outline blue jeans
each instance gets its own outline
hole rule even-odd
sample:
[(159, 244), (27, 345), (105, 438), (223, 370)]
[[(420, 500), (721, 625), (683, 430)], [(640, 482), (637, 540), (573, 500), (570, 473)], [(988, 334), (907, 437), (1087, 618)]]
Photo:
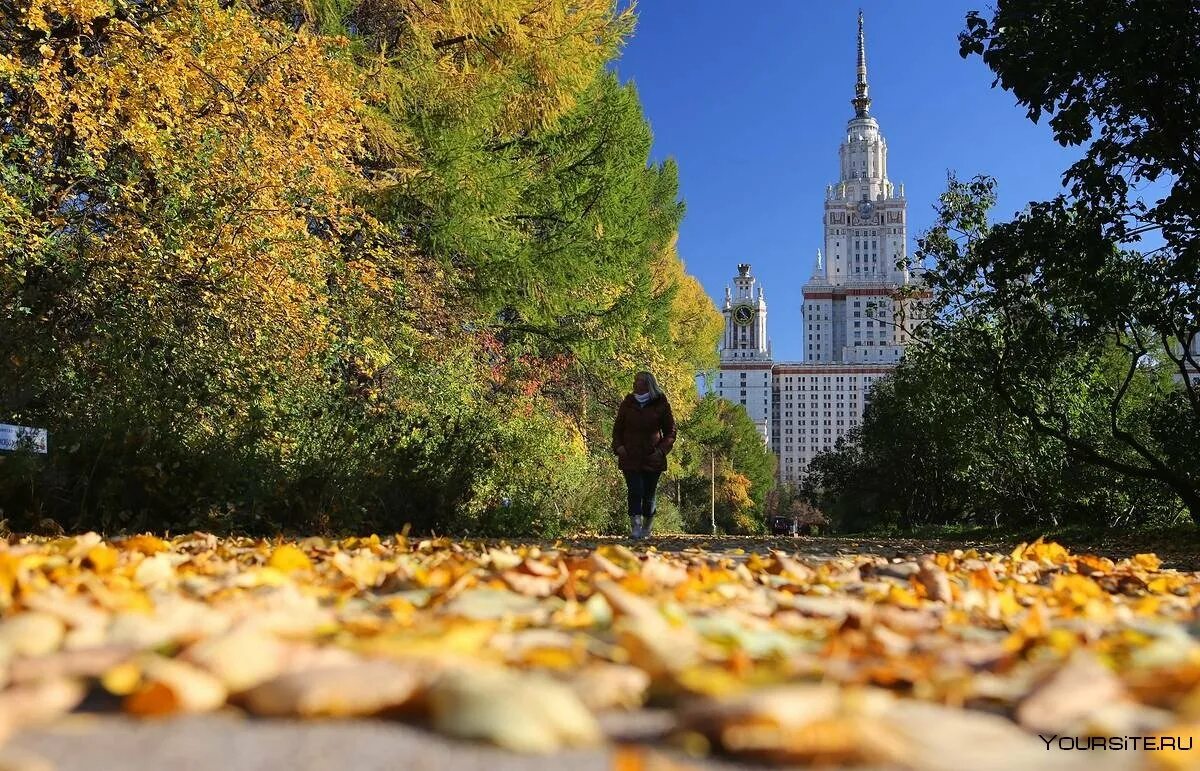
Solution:
[(641, 516), (645, 517), (647, 522), (654, 516), (656, 506), (655, 495), (658, 482), (662, 472), (658, 471), (622, 471), (627, 484), (629, 517)]

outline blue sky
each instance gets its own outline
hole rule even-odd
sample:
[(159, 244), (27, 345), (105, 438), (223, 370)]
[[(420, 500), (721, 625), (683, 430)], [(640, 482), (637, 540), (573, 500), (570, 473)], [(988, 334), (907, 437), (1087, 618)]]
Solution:
[(951, 169), (963, 180), (982, 172), (997, 177), (1000, 197), (994, 216), (1005, 219), (1033, 200), (1049, 199), (1060, 190), (1061, 173), (1081, 152), (1055, 143), (1046, 124), (1033, 125), (1009, 92), (991, 88), (992, 74), (977, 56), (966, 60), (959, 57), (957, 37), (969, 9), (987, 10), (986, 3), (957, 0), (862, 0), (759, 0), (738, 4), (708, 0), (641, 0), (637, 29), (613, 67), (622, 81), (635, 83), (654, 134), (653, 159), (675, 158), (680, 168), (681, 195), (688, 206), (678, 245), (685, 264), (718, 302), (741, 262), (749, 262), (763, 286), (768, 304), (769, 332), (776, 360), (801, 360), (801, 285), (809, 277), (816, 249), (822, 247), (821, 217), (825, 186), (836, 181), (838, 144), (852, 111), (858, 8), (864, 9), (872, 114), (878, 119), (889, 148), (888, 171), (893, 183), (904, 182), (909, 205), (909, 252), (915, 249), (915, 237), (932, 224), (933, 207)]

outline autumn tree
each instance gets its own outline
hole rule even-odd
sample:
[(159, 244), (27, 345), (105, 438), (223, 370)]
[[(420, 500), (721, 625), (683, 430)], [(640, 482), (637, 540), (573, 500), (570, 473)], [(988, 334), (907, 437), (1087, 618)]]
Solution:
[(240, 479), (233, 469), (265, 452), (286, 456), (279, 404), (324, 376), (320, 362), (332, 338), (326, 290), (332, 270), (358, 281), (356, 264), (341, 242), (364, 225), (347, 204), (346, 192), (359, 184), (354, 169), (361, 139), (356, 77), (335, 42), (263, 20), (243, 8), (198, 0), (169, 5), (33, 2), (3, 16), (8, 49), (0, 57), (0, 89), (9, 121), (0, 142), (2, 164), (0, 294), (6, 419), (51, 427), (60, 472), (73, 465), (51, 494), (79, 514), (106, 495), (109, 509), (134, 511), (159, 495), (179, 506), (231, 496), (223, 480)]
[(0, 138), (1, 342), (9, 366), (0, 380), (6, 420), (50, 427), (56, 450), (42, 467), (6, 465), (0, 481), (12, 506), (107, 527), (170, 525), (259, 529), (389, 527), (500, 532), (607, 527), (617, 485), (601, 436), (634, 368), (655, 367), (685, 416), (696, 396), (688, 372), (710, 365), (720, 317), (673, 250), (681, 209), (674, 166), (649, 164), (649, 132), (635, 92), (603, 71), (633, 19), (609, 1), (321, 2), (36, 2), (6, 8), (0, 23), (0, 94), (11, 118)]
[[(918, 254), (934, 266), (926, 278), (935, 295), (929, 331), (962, 321), (976, 332), (957, 335), (979, 354), (966, 359), (1007, 407), (1040, 435), (1062, 443), (1074, 460), (1131, 480), (1159, 485), (1181, 499), (1195, 521), (1200, 517), (1200, 459), (1195, 442), (1178, 439), (1200, 431), (1200, 393), (1187, 372), (1196, 367), (1194, 342), (1200, 331), (1200, 226), (1200, 154), (1200, 114), (1195, 108), (1200, 62), (1195, 43), (1200, 35), (1200, 15), (1191, 1), (1169, 0), (1152, 3), (1001, 0), (989, 18), (973, 11), (959, 40), (963, 57), (979, 55), (996, 75), (996, 84), (1011, 92), (1033, 122), (1046, 118), (1057, 142), (1082, 148), (1082, 158), (1064, 172), (1065, 193), (1050, 201), (1033, 204), (1009, 222), (989, 223), (988, 212), (995, 195), (988, 179), (950, 185), (940, 218)], [(1120, 376), (1114, 381), (1083, 381), (1083, 389), (1056, 388), (1061, 375), (1086, 375), (1091, 363), (1115, 351), (1121, 356)], [(1074, 398), (1079, 390), (1103, 395), (1102, 409), (1078, 410)], [(1155, 388), (1151, 383), (1164, 374), (1176, 377), (1177, 387)], [(1139, 190), (1154, 184), (1161, 195), (1150, 202)]]
[(710, 511), (714, 480), (717, 527), (724, 533), (755, 533), (763, 530), (769, 494), (774, 488), (775, 459), (743, 407), (710, 394), (702, 398), (689, 418), (680, 428), (682, 439), (678, 442), (676, 455), (679, 468), (673, 481), (678, 485), (683, 517), (693, 532), (711, 532)]

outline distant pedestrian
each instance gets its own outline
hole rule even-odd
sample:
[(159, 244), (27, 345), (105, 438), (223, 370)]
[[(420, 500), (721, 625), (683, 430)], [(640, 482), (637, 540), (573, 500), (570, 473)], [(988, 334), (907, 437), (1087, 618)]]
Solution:
[(655, 493), (660, 476), (667, 466), (666, 455), (676, 440), (676, 425), (669, 402), (651, 373), (643, 371), (636, 374), (632, 393), (628, 394), (619, 406), (614, 423), (612, 449), (618, 459), (618, 466), (626, 480), (631, 531), (634, 539), (643, 539), (650, 534), (655, 513)]

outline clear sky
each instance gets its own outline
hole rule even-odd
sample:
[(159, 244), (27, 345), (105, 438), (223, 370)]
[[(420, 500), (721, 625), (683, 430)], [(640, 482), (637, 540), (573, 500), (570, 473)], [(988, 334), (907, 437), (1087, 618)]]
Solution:
[(993, 76), (978, 57), (959, 58), (957, 35), (968, 10), (987, 10), (985, 2), (961, 0), (758, 0), (738, 4), (716, 0), (641, 0), (637, 7), (638, 27), (612, 69), (636, 86), (654, 134), (653, 159), (675, 158), (680, 168), (681, 195), (688, 206), (678, 244), (683, 261), (719, 305), (739, 263), (750, 262), (767, 298), (769, 334), (776, 360), (801, 361), (801, 286), (811, 273), (816, 250), (822, 247), (822, 209), (826, 185), (837, 181), (839, 144), (853, 107), (858, 8), (864, 10), (871, 108), (889, 145), (888, 172), (893, 183), (904, 183), (909, 204), (909, 253), (915, 249), (915, 238), (932, 224), (934, 204), (952, 169), (961, 180), (983, 172), (998, 178), (1000, 200), (994, 216), (1006, 219), (1030, 201), (1049, 199), (1060, 190), (1061, 173), (1081, 152), (1055, 143), (1046, 124), (1033, 125), (1010, 93), (991, 87)]

